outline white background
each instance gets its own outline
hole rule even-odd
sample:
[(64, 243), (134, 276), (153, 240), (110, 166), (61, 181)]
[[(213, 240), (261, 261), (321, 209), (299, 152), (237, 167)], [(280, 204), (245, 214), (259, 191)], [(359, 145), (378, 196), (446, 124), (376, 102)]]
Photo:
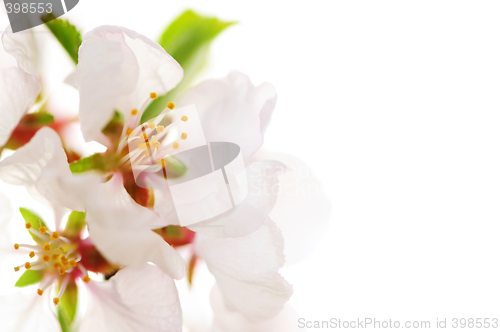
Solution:
[(434, 323), (437, 318), (500, 318), (500, 271), (499, 267), (500, 131), (500, 4), (496, 1), (244, 1), (118, 1), (83, 0), (68, 16), (85, 32), (100, 24), (119, 24), (155, 39), (171, 19), (188, 7), (202, 13), (240, 22), (218, 38), (212, 49), (212, 61), (206, 77), (222, 77), (232, 70), (239, 70), (249, 75), (256, 84), (267, 80), (278, 89), (279, 101), (265, 143), (268, 148), (296, 155), (309, 164), (322, 181), (333, 204), (331, 225), (313, 254), (306, 260), (284, 269), (283, 273), (296, 289), (290, 303), (307, 320), (351, 319), (369, 317), (385, 320), (429, 320)]

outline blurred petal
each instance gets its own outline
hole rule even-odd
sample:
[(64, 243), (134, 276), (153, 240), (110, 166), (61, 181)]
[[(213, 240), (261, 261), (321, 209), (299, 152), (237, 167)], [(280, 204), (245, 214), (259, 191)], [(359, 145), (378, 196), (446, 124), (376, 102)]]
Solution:
[(210, 295), (210, 301), (214, 316), (213, 323), (213, 332), (231, 332), (235, 331), (242, 332), (289, 332), (302, 331), (298, 327), (297, 322), (299, 317), (295, 311), (290, 306), (286, 305), (282, 311), (276, 316), (270, 319), (259, 322), (249, 322), (244, 316), (238, 312), (228, 310), (224, 303), (224, 299), (222, 293), (218, 287), (214, 286)]
[(38, 54), (38, 47), (31, 29), (16, 33), (12, 33), (12, 28), (9, 26), (4, 33), (2, 37), (3, 46), (6, 51), (16, 59), (19, 68), (29, 74), (39, 76), (39, 64), (40, 58)]
[(133, 108), (139, 109), (152, 92), (162, 95), (175, 87), (183, 77), (183, 71), (179, 64), (157, 44), (146, 37), (135, 32), (121, 27), (109, 26), (101, 26), (86, 34), (79, 52), (79, 62), (76, 72), (69, 81), (73, 83), (80, 93), (80, 108), (79, 112), (82, 125), (83, 136), (87, 142), (97, 138), (116, 110), (120, 111), (127, 118)]
[(0, 77), (0, 146), (3, 146), (8, 140), (12, 132), (28, 109), (36, 99), (41, 90), (41, 86), (39, 80), (35, 76), (27, 74), (15, 67), (11, 67), (1, 72)]
[(247, 197), (238, 205), (232, 209), (220, 215), (203, 222), (191, 225), (188, 228), (196, 232), (207, 235), (219, 237), (236, 237), (245, 236), (257, 230), (264, 224), (268, 217), (276, 202), (276, 198), (279, 191), (278, 174), (284, 170), (284, 165), (278, 162), (272, 161), (263, 161), (254, 163), (247, 167), (248, 193)]
[(124, 189), (120, 175), (115, 175), (112, 179), (96, 188), (91, 192), (86, 194), (85, 201), (90, 236), (92, 241), (103, 255), (113, 263), (124, 265), (140, 265), (148, 262), (152, 262), (173, 278), (180, 279), (184, 277), (186, 272), (185, 262), (176, 250), (167, 243), (157, 234), (152, 231), (160, 222), (158, 215), (152, 211), (137, 204)]
[(279, 175), (280, 189), (276, 204), (270, 215), (271, 219), (278, 225), (285, 239), (285, 255), (287, 259), (287, 264), (294, 263), (310, 254), (328, 228), (331, 216), (331, 203), (324, 191), (321, 183), (313, 174), (312, 170), (298, 158), (285, 154), (272, 153), (261, 150), (255, 156), (254, 160), (278, 160), (286, 165), (287, 170)]
[(145, 264), (137, 267), (127, 267), (120, 271), (107, 282), (92, 282), (87, 285), (89, 292), (89, 304), (87, 313), (83, 320), (79, 331), (84, 332), (106, 331), (135, 332), (149, 331), (180, 332), (182, 328), (182, 315), (179, 298), (174, 281), (155, 266)]
[(1, 258), (7, 249), (12, 249), (12, 245), (13, 241), (11, 240), (11, 236), (9, 227), (9, 223), (13, 217), (13, 213), (12, 206), (8, 197), (2, 193), (0, 193), (0, 256)]
[(259, 230), (245, 237), (237, 238), (215, 238), (202, 235), (197, 235), (195, 244), (197, 253), (206, 263), (209, 270), (213, 274), (224, 297), (224, 301), (227, 308), (232, 311), (237, 311), (252, 321), (272, 318), (279, 313), (292, 294), (292, 287), (277, 271), (284, 265), (283, 241), (280, 231), (272, 221), (268, 220)]
[[(20, 292), (5, 296), (0, 297), (0, 312), (1, 332), (54, 332), (61, 331), (60, 325), (51, 309), (49, 304), (50, 296), (39, 296), (34, 288), (28, 293)], [(47, 294), (51, 293), (49, 288)]]
[(199, 112), (206, 139), (210, 142), (232, 142), (240, 145), (246, 164), (263, 143), (263, 135), (268, 125), (277, 100), (276, 91), (270, 83), (264, 83), (255, 87), (247, 76), (238, 72), (232, 72), (226, 78), (206, 81), (183, 95), (178, 103), (180, 107), (194, 104)]

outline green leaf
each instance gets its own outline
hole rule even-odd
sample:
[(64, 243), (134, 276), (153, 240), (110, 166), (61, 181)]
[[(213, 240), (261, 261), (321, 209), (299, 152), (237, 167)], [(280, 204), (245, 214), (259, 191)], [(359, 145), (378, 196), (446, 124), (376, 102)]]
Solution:
[(92, 170), (104, 172), (106, 173), (112, 171), (115, 167), (117, 162), (116, 158), (112, 155), (103, 153), (98, 153), (82, 159), (70, 164), (70, 168), (73, 173), (81, 173)]
[[(37, 231), (39, 231), (42, 226), (46, 227), (45, 223), (43, 221), (40, 216), (26, 208), (19, 208), (20, 211), (26, 223), (30, 223), (32, 228), (36, 230)], [(29, 231), (30, 234), (34, 241), (40, 244), (41, 243), (46, 243), (36, 235), (33, 232)]]
[(77, 309), (78, 295), (78, 289), (77, 285), (74, 281), (70, 281), (68, 284), (63, 296), (60, 300), (60, 313), (62, 317), (68, 326), (71, 326), (76, 314)]
[(43, 270), (26, 270), (23, 274), (18, 280), (15, 285), (17, 287), (24, 287), (36, 284), (40, 282), (42, 280), (43, 276)]
[(171, 156), (164, 158), (165, 162), (165, 169), (168, 178), (176, 178), (181, 176), (185, 174), (187, 170), (187, 167), (178, 159), (172, 156)]
[(76, 211), (72, 211), (68, 218), (68, 220), (65, 229), (64, 235), (67, 237), (71, 238), (78, 237), (81, 232), (83, 231), (86, 226), (86, 224), (85, 220), (86, 214), (83, 212)]
[(111, 142), (118, 142), (121, 137), (122, 132), (124, 124), (124, 118), (123, 116), (120, 112), (116, 111), (115, 112), (112, 118), (108, 123), (106, 126), (102, 131), (103, 134), (109, 138)]
[(183, 80), (175, 89), (153, 101), (145, 111), (141, 119), (142, 123), (160, 114), (170, 101), (174, 101), (179, 92), (186, 88), (203, 67), (206, 63), (210, 43), (224, 30), (237, 22), (226, 22), (214, 17), (206, 17), (198, 14), (191, 10), (188, 10), (183, 13), (168, 26), (160, 38), (159, 43), (184, 69), (184, 76)]
[(80, 46), (82, 42), (82, 38), (80, 33), (75, 26), (70, 23), (66, 20), (60, 19), (54, 19), (47, 21), (51, 16), (45, 17), (46, 23), (45, 23), (48, 28), (67, 52), (75, 64), (78, 64), (78, 51)]
[(61, 327), (61, 331), (64, 332), (72, 332), (72, 330), (69, 324), (66, 320), (66, 318), (63, 309), (62, 310), (60, 306), (57, 306), (57, 316), (59, 323)]

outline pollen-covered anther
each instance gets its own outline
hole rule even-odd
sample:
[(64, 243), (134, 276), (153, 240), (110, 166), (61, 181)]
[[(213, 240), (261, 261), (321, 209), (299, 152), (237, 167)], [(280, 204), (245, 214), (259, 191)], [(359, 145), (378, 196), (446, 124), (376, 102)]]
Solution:
[(43, 247), (43, 251), (46, 252), (50, 251), (51, 249), (51, 245), (48, 243), (46, 243)]
[(158, 97), (157, 93), (153, 92), (151, 93), (150, 94), (150, 98), (152, 99), (156, 99)]
[(163, 132), (164, 130), (164, 126), (160, 125), (158, 125), (156, 129), (159, 133)]
[(20, 267), (14, 267), (14, 269), (17, 273), (20, 269)]
[(25, 264), (25, 268), (28, 270), (32, 268), (30, 267), (32, 267), (30, 262), (26, 262)]
[(58, 260), (60, 255), (58, 254), (53, 254), (52, 256), (52, 260)]
[(45, 234), (47, 232), (47, 228), (43, 226), (41, 227), (40, 227), (39, 231), (41, 232), (39, 233)]
[(35, 256), (35, 252), (33, 251), (32, 250), (29, 254), (29, 257), (32, 258)]
[(56, 297), (56, 298), (53, 299), (53, 302), (56, 307), (59, 303), (60, 301), (60, 299)]
[(138, 110), (137, 109), (133, 109), (131, 112), (131, 116), (132, 115), (134, 116), (138, 114)]
[(175, 104), (171, 102), (170, 101), (167, 105), (167, 107), (171, 110), (175, 108)]
[(15, 251), (16, 249), (17, 251), (20, 247), (20, 245), (18, 244), (14, 244)]
[(147, 134), (143, 133), (140, 137), (141, 141), (143, 141), (143, 142), (148, 140), (148, 138)]
[(26, 229), (28, 229), (28, 230), (32, 228), (32, 224), (28, 222), (25, 224)]
[(149, 129), (154, 129), (156, 126), (157, 125), (153, 122), (149, 122), (147, 125)]
[(39, 289), (38, 288), (37, 292), (39, 296), (42, 296), (44, 292), (43, 290)]
[(44, 262), (48, 262), (50, 260), (50, 256), (46, 255), (44, 255), (43, 254), (42, 259)]
[(73, 267), (76, 267), (77, 263), (75, 259), (73, 259), (69, 261), (69, 265)]
[(133, 130), (130, 128), (128, 128), (126, 132), (126, 135), (129, 136), (132, 134)]
[(178, 149), (179, 147), (179, 143), (178, 142), (174, 142), (172, 146), (174, 150), (175, 149)]
[(180, 137), (182, 140), (186, 140), (188, 136), (187, 133), (183, 132), (180, 136)]
[(64, 275), (66, 273), (66, 269), (64, 268), (60, 268), (59, 270), (59, 274), (62, 275)]
[(51, 236), (50, 234), (50, 238), (53, 240), (55, 240), (59, 239), (60, 236), (58, 232), (53, 232)]
[(188, 121), (188, 117), (185, 115), (184, 114), (181, 118), (181, 121), (186, 122)]
[(53, 264), (53, 266), (55, 269), (59, 269), (63, 266), (58, 262), (57, 262)]
[(86, 277), (85, 275), (82, 279), (85, 283), (89, 283), (91, 281), (90, 277), (86, 275)]
[(68, 258), (64, 256), (62, 258), (61, 256), (61, 261), (63, 264), (67, 264), (68, 262)]

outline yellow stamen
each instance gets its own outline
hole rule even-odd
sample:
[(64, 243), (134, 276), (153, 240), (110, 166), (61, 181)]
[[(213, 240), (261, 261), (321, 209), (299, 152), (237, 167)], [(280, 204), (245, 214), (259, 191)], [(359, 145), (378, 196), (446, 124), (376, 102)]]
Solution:
[(185, 122), (188, 120), (188, 117), (184, 115), (181, 117), (181, 119), (184, 123)]
[(14, 269), (17, 273), (20, 269), (20, 267), (15, 267)]
[(151, 122), (147, 124), (148, 128), (150, 129), (154, 129), (156, 126), (154, 122)]
[(15, 251), (16, 249), (17, 251), (20, 247), (19, 244), (14, 244)]
[(59, 298), (54, 298), (53, 301), (54, 305), (57, 306), (59, 304), (60, 300)]
[(44, 291), (40, 289), (39, 288), (37, 292), (38, 294), (38, 295), (42, 296), (44, 292)]
[(28, 222), (25, 224), (26, 229), (31, 229), (32, 228), (32, 224)]
[(59, 270), (59, 274), (62, 275), (64, 275), (66, 273), (66, 269), (64, 268), (60, 268)]
[(167, 105), (167, 107), (171, 110), (175, 108), (175, 104), (171, 102), (170, 101)]
[(164, 126), (158, 125), (156, 129), (159, 133), (163, 132), (164, 130)]
[(67, 259), (64, 255), (62, 258), (61, 256), (61, 262), (64, 264), (68, 263), (68, 257)]
[(52, 260), (58, 260), (59, 256), (59, 254), (53, 254), (52, 256)]
[(56, 269), (58, 269), (62, 267), (62, 265), (58, 262), (57, 262), (53, 264), (53, 267)]
[(49, 237), (53, 240), (55, 240), (59, 239), (59, 233), (57, 232), (53, 232), (53, 234)]
[(129, 136), (130, 136), (130, 134), (134, 131), (130, 128), (128, 128), (126, 132), (126, 135)]
[(43, 247), (43, 251), (46, 252), (50, 251), (51, 249), (51, 247), (49, 243), (45, 244)]
[(32, 250), (29, 254), (29, 257), (32, 258), (35, 256), (35, 252), (33, 251)]
[(178, 149), (179, 147), (179, 143), (178, 142), (174, 142), (172, 146), (174, 150), (175, 149)]
[(88, 283), (92, 280), (88, 277), (90, 276), (85, 276), (81, 279), (86, 283)]
[(186, 140), (187, 138), (187, 133), (183, 132), (180, 137), (182, 140)]
[(47, 255), (43, 255), (42, 258), (42, 259), (44, 262), (48, 262), (50, 259), (51, 258)]
[(133, 109), (131, 112), (131, 115), (135, 116), (136, 114), (137, 116), (138, 110), (137, 109)]
[(156, 99), (158, 97), (157, 94), (158, 93), (153, 92), (151, 93), (150, 94), (150, 98), (152, 99)]
[(39, 231), (43, 234), (45, 234), (47, 232), (47, 228), (43, 226), (41, 227), (40, 227)]
[(141, 141), (147, 141), (148, 139), (148, 138), (147, 134), (143, 133), (140, 137), (141, 139)]
[(77, 263), (75, 259), (73, 259), (69, 261), (69, 265), (73, 266), (71, 267), (76, 267)]
[(27, 270), (31, 269), (31, 265), (30, 262), (26, 262), (25, 265), (25, 267)]

